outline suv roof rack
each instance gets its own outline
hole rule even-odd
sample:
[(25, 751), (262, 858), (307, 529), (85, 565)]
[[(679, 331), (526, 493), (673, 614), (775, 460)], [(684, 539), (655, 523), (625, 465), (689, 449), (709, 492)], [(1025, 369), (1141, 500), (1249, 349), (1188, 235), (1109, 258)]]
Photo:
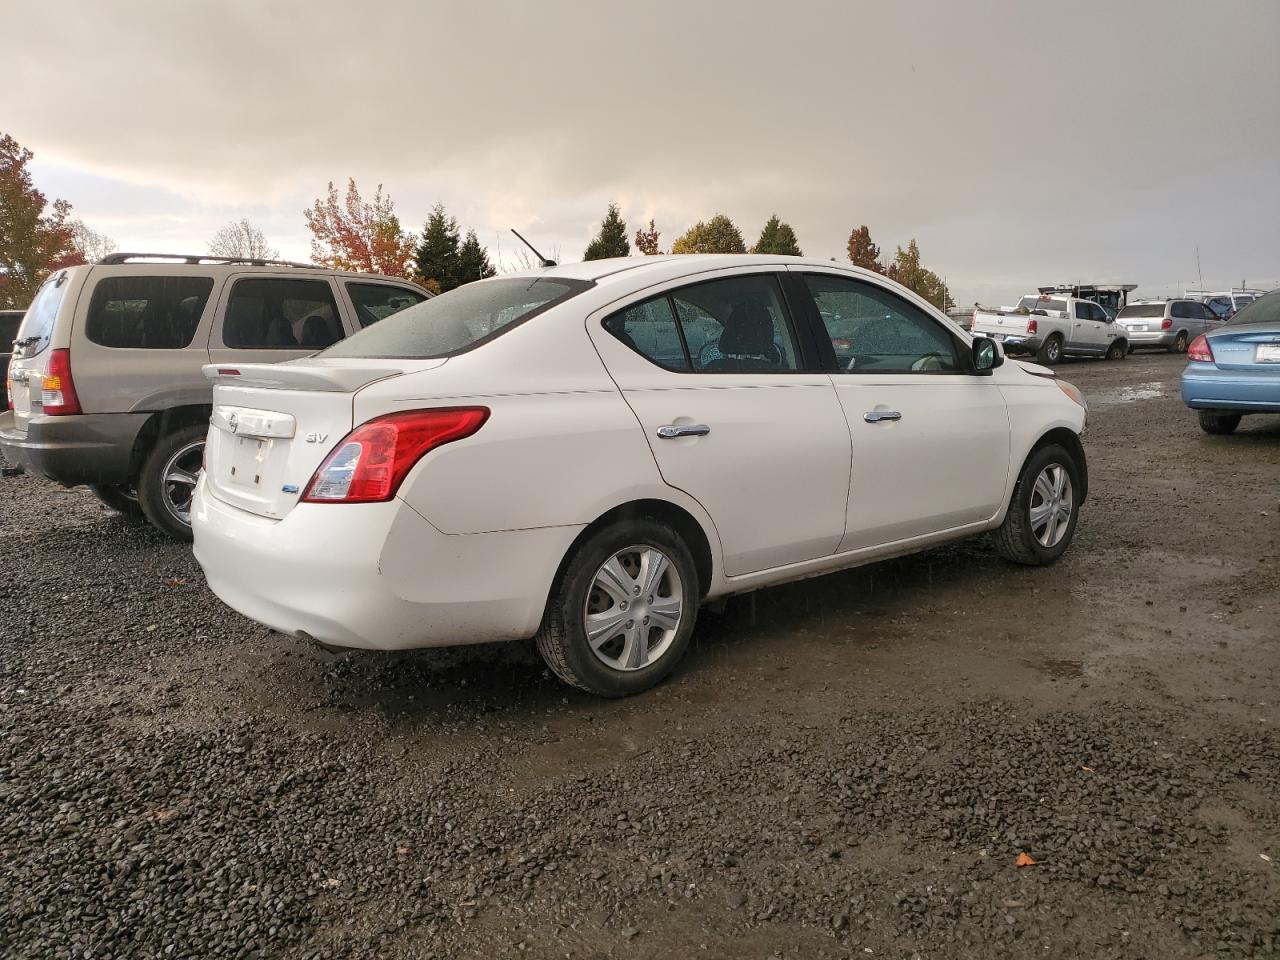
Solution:
[(311, 269), (320, 269), (315, 263), (303, 263), (278, 259), (245, 257), (226, 257), (207, 254), (194, 255), (127, 252), (110, 253), (96, 262), (101, 265), (115, 265), (144, 260), (161, 260), (176, 261), (191, 265), (202, 264), (237, 264), (257, 266), (282, 266)]

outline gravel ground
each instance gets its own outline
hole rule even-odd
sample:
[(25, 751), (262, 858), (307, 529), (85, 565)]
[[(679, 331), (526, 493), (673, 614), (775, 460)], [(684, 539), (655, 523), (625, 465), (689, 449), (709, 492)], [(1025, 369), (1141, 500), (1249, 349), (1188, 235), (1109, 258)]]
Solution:
[(0, 479), (0, 950), (5, 957), (904, 957), (1280, 957), (1280, 646), (1280, 418), (1248, 420), (1236, 438), (1204, 437), (1177, 398), (1178, 358), (1140, 354), (1122, 363), (1073, 363), (1059, 370), (1090, 396), (1091, 495), (1072, 551), (1052, 570), (1010, 568), (982, 540), (765, 592), (703, 619), (679, 675), (647, 696), (603, 703), (557, 685), (527, 645), (335, 658), (263, 630), (218, 604), (188, 551), (101, 509), (90, 496), (21, 477)]

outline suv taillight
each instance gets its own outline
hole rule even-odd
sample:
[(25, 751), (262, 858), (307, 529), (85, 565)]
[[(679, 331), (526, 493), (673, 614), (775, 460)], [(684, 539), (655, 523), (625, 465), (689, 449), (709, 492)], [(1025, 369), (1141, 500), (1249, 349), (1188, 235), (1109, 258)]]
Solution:
[(1027, 323), (1026, 334), (1031, 335), (1036, 334), (1038, 330), (1037, 322), (1035, 318), (1030, 318)]
[(490, 412), (485, 406), (417, 410), (383, 416), (362, 424), (345, 437), (322, 463), (306, 487), (301, 500), (310, 503), (344, 503), (383, 502), (392, 498), (411, 469), (425, 454), (439, 446), (473, 435), (486, 421)]
[(51, 351), (48, 369), (42, 380), (41, 394), (42, 412), (46, 415), (77, 415), (82, 412), (72, 377), (70, 361), (70, 351), (64, 347)]
[(1189, 362), (1205, 362), (1210, 363), (1214, 362), (1214, 357), (1206, 335), (1201, 334), (1194, 339), (1189, 346), (1187, 352), (1187, 358)]
[(1171, 329), (1173, 325), (1171, 317), (1166, 317), (1162, 320), (1161, 327), (1162, 330), (1166, 330)]

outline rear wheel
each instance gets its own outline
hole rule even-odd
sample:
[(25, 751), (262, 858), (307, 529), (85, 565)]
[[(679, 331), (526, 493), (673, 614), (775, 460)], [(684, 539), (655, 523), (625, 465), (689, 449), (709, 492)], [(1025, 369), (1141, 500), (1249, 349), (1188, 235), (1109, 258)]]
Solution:
[(143, 511), (150, 522), (176, 540), (188, 541), (192, 539), (190, 513), (197, 477), (202, 465), (204, 446), (208, 428), (202, 424), (193, 424), (161, 436), (144, 460), (137, 482), (138, 497)]
[(1056, 561), (1072, 542), (1078, 517), (1082, 487), (1078, 465), (1064, 448), (1055, 444), (1049, 444), (1032, 453), (1024, 466), (1014, 490), (1006, 517), (995, 536), (998, 551), (1006, 560), (1027, 565), (1047, 565)]
[(1049, 366), (1056, 365), (1062, 358), (1062, 338), (1057, 334), (1052, 334), (1041, 347), (1036, 356), (1037, 362)]
[(1200, 426), (1204, 432), (1214, 435), (1230, 435), (1237, 429), (1242, 418), (1241, 414), (1220, 413), (1208, 410), (1199, 410), (1198, 415)]
[(108, 486), (100, 485), (91, 485), (90, 489), (96, 498), (100, 500), (106, 506), (127, 518), (134, 519), (141, 519), (143, 514), (136, 491), (129, 485)]
[(1187, 352), (1188, 342), (1188, 335), (1186, 331), (1180, 331), (1177, 335), (1174, 342), (1169, 348), (1170, 352), (1179, 354)]
[(658, 520), (646, 518), (612, 525), (599, 531), (578, 547), (555, 584), (536, 641), (540, 653), (553, 672), (565, 682), (602, 697), (621, 697), (648, 689), (670, 674), (686, 651), (697, 614), (700, 594), (695, 564), (690, 551), (676, 531)]
[(1126, 359), (1130, 351), (1127, 341), (1118, 340), (1113, 342), (1109, 348), (1105, 359), (1112, 360), (1122, 360)]

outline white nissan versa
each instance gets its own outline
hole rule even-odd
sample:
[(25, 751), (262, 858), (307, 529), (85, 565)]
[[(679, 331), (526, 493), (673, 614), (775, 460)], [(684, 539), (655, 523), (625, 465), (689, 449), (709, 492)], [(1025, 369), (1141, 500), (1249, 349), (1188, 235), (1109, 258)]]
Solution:
[(402, 311), (307, 359), (280, 364), (214, 364), (204, 369), (216, 386), (206, 459), (193, 504), (195, 552), (215, 593), (232, 607), (278, 631), (344, 648), (401, 649), (534, 637), (549, 666), (567, 682), (607, 697), (638, 692), (669, 674), (686, 650), (700, 603), (776, 583), (812, 576), (993, 529), (1000, 554), (1022, 564), (1050, 564), (1069, 546), (1088, 487), (1081, 442), (1087, 408), (1078, 390), (1041, 369), (1006, 360), (992, 340), (971, 337), (924, 301), (879, 275), (823, 261), (762, 256), (679, 256), (594, 261), (476, 282)]

